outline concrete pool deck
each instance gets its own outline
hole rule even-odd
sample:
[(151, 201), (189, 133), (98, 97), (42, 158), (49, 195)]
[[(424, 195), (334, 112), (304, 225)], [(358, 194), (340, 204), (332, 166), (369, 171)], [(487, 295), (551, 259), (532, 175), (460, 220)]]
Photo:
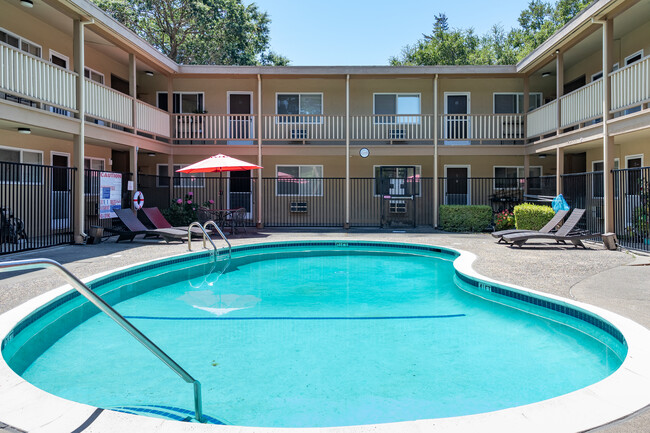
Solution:
[[(628, 252), (608, 251), (598, 244), (589, 244), (586, 250), (540, 243), (532, 243), (520, 249), (497, 244), (494, 238), (485, 234), (453, 234), (422, 230), (404, 232), (353, 230), (292, 231), (263, 230), (231, 238), (233, 246), (261, 242), (306, 240), (372, 240), (428, 244), (460, 249), (476, 254), (478, 258), (473, 267), (479, 273), (490, 278), (601, 307), (631, 319), (645, 327), (650, 329), (650, 265), (650, 257)], [(0, 257), (0, 261), (34, 258), (48, 258), (59, 261), (76, 275), (82, 278), (112, 269), (166, 256), (181, 254), (187, 251), (187, 244), (167, 244), (161, 241), (137, 240), (132, 243), (116, 244), (113, 239), (97, 245), (56, 247)], [(0, 313), (5, 312), (36, 296), (60, 286), (65, 283), (50, 271), (34, 271), (26, 274), (5, 274), (0, 276)], [(646, 407), (635, 414), (596, 430), (606, 432), (631, 432), (650, 431), (650, 409)], [(18, 431), (9, 426), (4, 426), (0, 418), (0, 431)], [(195, 249), (200, 249), (200, 243), (195, 243)]]

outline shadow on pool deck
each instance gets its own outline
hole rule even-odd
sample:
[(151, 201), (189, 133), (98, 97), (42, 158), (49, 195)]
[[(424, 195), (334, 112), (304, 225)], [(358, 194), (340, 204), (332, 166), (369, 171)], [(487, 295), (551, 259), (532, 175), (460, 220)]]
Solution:
[[(262, 242), (304, 240), (369, 240), (429, 244), (466, 250), (479, 256), (473, 267), (480, 273), (491, 278), (591, 304), (613, 311), (650, 328), (650, 290), (647, 285), (650, 280), (650, 266), (630, 266), (650, 262), (649, 258), (624, 251), (608, 251), (600, 244), (588, 243), (586, 249), (537, 242), (528, 244), (526, 248), (512, 248), (498, 243), (488, 234), (448, 234), (431, 229), (401, 230), (358, 229), (347, 231), (336, 229), (308, 230), (295, 229), (277, 230), (256, 230), (229, 238), (233, 246)], [(187, 243), (166, 243), (162, 241), (137, 239), (133, 242), (115, 243), (114, 238), (96, 245), (68, 245), (2, 256), (0, 261), (36, 258), (49, 258), (60, 262), (81, 279), (97, 273), (149, 260), (187, 252)], [(63, 280), (50, 271), (0, 274), (0, 314), (33, 297), (64, 284)], [(646, 409), (635, 415), (595, 430), (610, 433), (626, 433), (650, 431), (650, 409)], [(200, 240), (193, 242), (193, 250), (200, 250), (203, 246)], [(0, 419), (0, 431), (14, 432), (10, 426), (4, 427)], [(216, 247), (226, 246), (221, 239), (215, 238)]]

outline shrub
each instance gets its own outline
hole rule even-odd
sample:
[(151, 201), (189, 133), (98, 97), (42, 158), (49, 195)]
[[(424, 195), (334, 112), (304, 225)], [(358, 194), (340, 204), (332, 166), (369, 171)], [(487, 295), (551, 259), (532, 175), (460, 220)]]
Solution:
[(514, 207), (515, 224), (517, 229), (524, 230), (539, 230), (551, 220), (555, 214), (551, 206), (546, 206), (524, 203)]
[(492, 223), (492, 210), (490, 206), (468, 205), (441, 205), (439, 214), (440, 216), (440, 223), (443, 230), (457, 232), (467, 231), (478, 232), (486, 230)]
[(506, 230), (515, 228), (515, 218), (514, 213), (508, 210), (504, 210), (495, 216), (495, 230), (499, 231), (500, 230)]
[(197, 220), (196, 209), (196, 205), (193, 201), (193, 192), (188, 192), (183, 200), (180, 198), (173, 200), (169, 208), (161, 211), (169, 223), (173, 226), (186, 226)]

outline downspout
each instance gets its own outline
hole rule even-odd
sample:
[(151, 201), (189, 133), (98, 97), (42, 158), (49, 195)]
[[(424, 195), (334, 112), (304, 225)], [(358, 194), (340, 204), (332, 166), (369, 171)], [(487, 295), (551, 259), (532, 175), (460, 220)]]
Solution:
[(433, 127), (434, 149), (433, 183), (433, 227), (437, 229), (438, 225), (439, 194), (438, 175), (438, 74), (435, 74), (434, 79), (433, 100)]
[[(262, 167), (262, 85), (261, 74), (257, 74), (258, 88), (258, 96), (257, 100), (258, 104), (257, 111), (257, 129), (258, 165)], [(259, 229), (263, 228), (262, 215), (262, 192), (263, 182), (262, 169), (258, 169), (257, 203), (257, 223), (256, 225)]]
[(345, 220), (344, 229), (350, 229), (350, 208), (351, 204), (350, 189), (350, 77), (349, 73), (346, 77), (346, 170), (345, 193)]

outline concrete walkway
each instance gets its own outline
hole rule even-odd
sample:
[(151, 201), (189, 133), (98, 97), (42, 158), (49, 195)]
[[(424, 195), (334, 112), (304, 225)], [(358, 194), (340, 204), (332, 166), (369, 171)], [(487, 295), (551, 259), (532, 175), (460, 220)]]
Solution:
[[(417, 243), (444, 246), (469, 251), (479, 256), (473, 267), (480, 273), (492, 278), (602, 307), (622, 315), (650, 329), (650, 257), (623, 251), (607, 251), (599, 244), (588, 244), (587, 250), (535, 242), (520, 248), (496, 244), (495, 240), (487, 234), (453, 234), (422, 230), (395, 233), (391, 231), (344, 231), (334, 230), (312, 231), (275, 231), (267, 230), (231, 238), (233, 245), (278, 241), (343, 239), (348, 240), (372, 240)], [(97, 245), (58, 247), (0, 257), (0, 261), (34, 258), (48, 258), (59, 261), (75, 274), (82, 278), (110, 269), (186, 252), (187, 244), (167, 244), (161, 241), (138, 239), (131, 243), (116, 244), (113, 239)], [(31, 298), (63, 284), (62, 280), (51, 271), (34, 271), (27, 273), (0, 274), (0, 314)], [(625, 433), (650, 431), (650, 407), (637, 414), (598, 429), (599, 432)], [(17, 432), (0, 421), (0, 431)], [(196, 243), (196, 249), (202, 244)]]

